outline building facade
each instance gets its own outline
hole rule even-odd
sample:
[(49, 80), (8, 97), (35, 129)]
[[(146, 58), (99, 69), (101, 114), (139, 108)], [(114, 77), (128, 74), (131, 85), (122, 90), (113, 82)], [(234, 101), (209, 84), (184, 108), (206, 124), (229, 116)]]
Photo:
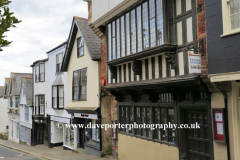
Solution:
[(19, 111), (20, 126), (19, 135), (20, 133), (19, 139), (20, 137), (20, 143), (24, 143), (30, 146), (31, 144), (32, 146), (32, 122), (33, 104), (33, 78), (31, 77), (22, 77), (21, 84), (20, 97), (19, 101), (19, 105), (20, 113)]
[[(93, 30), (101, 39), (101, 80), (108, 82), (104, 88), (111, 94), (102, 99), (102, 109), (104, 108), (111, 113), (111, 119), (122, 124), (164, 124), (172, 123), (175, 124), (192, 124), (196, 123), (200, 124), (201, 129), (181, 129), (172, 127), (166, 130), (160, 129), (156, 129), (152, 131), (148, 129), (134, 129), (126, 128), (117, 130), (117, 136), (112, 139), (112, 153), (120, 159), (159, 159), (160, 156), (163, 159), (219, 159), (228, 159), (221, 151), (225, 149), (220, 146), (216, 146), (214, 142), (212, 120), (211, 89), (212, 85), (208, 78), (207, 61), (208, 53), (206, 50), (205, 1), (197, 0), (148, 0), (142, 1), (134, 0), (130, 1), (126, 0), (107, 1), (95, 0), (87, 0), (89, 11), (89, 25)], [(208, 3), (215, 3), (208, 1)]]
[[(72, 24), (68, 40), (67, 48), (63, 60), (62, 71), (67, 72), (67, 102), (67, 106), (65, 109), (71, 116), (71, 124), (101, 124), (101, 117), (99, 103), (100, 88), (99, 87), (99, 74), (101, 51), (101, 44), (100, 40), (93, 32), (88, 25), (88, 20), (80, 17), (73, 17)], [(85, 154), (90, 154), (98, 156), (102, 156), (101, 133), (100, 129), (96, 128), (74, 128), (72, 127), (68, 128), (64, 125), (63, 135), (65, 138), (63, 144), (65, 148), (73, 149), (80, 148), (84, 148)]]
[(6, 91), (7, 95), (6, 96), (8, 100), (8, 110), (9, 128), (9, 140), (14, 142), (19, 143), (19, 133), (20, 128), (19, 121), (19, 101), (21, 86), (22, 77), (32, 77), (32, 74), (30, 73), (15, 73), (11, 72), (10, 75), (9, 83), (5, 83), (6, 87), (8, 87), (7, 92)]
[(47, 110), (48, 106), (51, 106), (50, 102), (47, 102), (47, 96), (51, 96), (47, 89), (48, 70), (45, 68), (48, 68), (48, 58), (45, 59), (36, 61), (31, 65), (32, 69), (33, 79), (33, 106), (34, 104), (33, 110), (32, 123), (33, 145), (42, 144), (48, 145), (48, 132), (49, 128), (48, 127), (48, 123)]
[(223, 109), (224, 117), (225, 121), (224, 132), (226, 142), (222, 143), (214, 142), (214, 149), (218, 148), (222, 151), (215, 155), (215, 159), (227, 159), (236, 160), (240, 159), (240, 153), (239, 155), (240, 148), (239, 144), (240, 140), (239, 133), (239, 123), (240, 91), (240, 82), (239, 84), (240, 76), (240, 56), (239, 52), (240, 48), (239, 42), (240, 36), (239, 32), (240, 28), (239, 24), (240, 22), (238, 18), (240, 4), (238, 0), (226, 1), (228, 0), (218, 0), (214, 1), (205, 1), (206, 9), (207, 42), (208, 62), (208, 74), (211, 84), (215, 87), (212, 87), (211, 103), (213, 108), (218, 108)]
[(47, 75), (48, 73), (47, 85), (47, 92), (50, 93), (48, 97), (46, 97), (48, 104), (47, 112), (49, 120), (48, 123), (48, 127), (49, 147), (60, 146), (58, 145), (63, 145), (65, 137), (63, 136), (64, 132), (63, 128), (57, 128), (57, 125), (66, 124), (70, 124), (71, 119), (71, 115), (67, 113), (67, 111), (63, 109), (68, 106), (67, 105), (67, 72), (61, 72), (62, 61), (64, 56), (67, 43), (67, 41), (64, 42), (51, 50), (47, 52), (48, 58), (48, 64), (49, 64), (46, 69), (48, 71)]
[(0, 111), (1, 109), (0, 116), (0, 134), (3, 133), (7, 133), (8, 131), (8, 118), (7, 114), (8, 110), (8, 103), (7, 99), (4, 99), (4, 88), (5, 88), (4, 86), (0, 86)]

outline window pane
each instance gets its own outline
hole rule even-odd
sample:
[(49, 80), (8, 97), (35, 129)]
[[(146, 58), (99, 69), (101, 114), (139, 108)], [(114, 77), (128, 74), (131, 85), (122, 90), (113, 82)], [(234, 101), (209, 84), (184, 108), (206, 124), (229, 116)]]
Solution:
[(121, 18), (121, 53), (123, 58), (125, 55), (125, 44), (126, 46), (125, 41), (125, 19), (123, 15)]
[(178, 45), (182, 45), (183, 44), (182, 35), (183, 35), (182, 32), (182, 22), (178, 22), (177, 25), (177, 33)]
[(176, 14), (179, 15), (182, 13), (182, 9), (181, 2), (183, 0), (176, 0)]
[(111, 35), (111, 24), (109, 24), (108, 27), (108, 59), (110, 62), (112, 55), (112, 51), (111, 53), (112, 49), (112, 45), (111, 40), (112, 42)]
[(239, 9), (239, 0), (233, 0), (231, 1), (230, 2), (230, 15), (235, 14), (240, 12)]
[(44, 114), (44, 102), (45, 104), (44, 100), (44, 96), (39, 96), (40, 100), (40, 114)]
[(130, 55), (130, 24), (129, 19), (130, 21), (129, 17), (130, 19), (129, 14), (128, 12), (126, 15), (126, 43), (127, 47), (126, 45), (127, 49), (127, 55)]
[[(148, 107), (147, 110), (147, 124), (152, 124), (152, 112), (150, 107)], [(147, 135), (148, 137), (152, 137), (152, 132), (149, 128), (148, 131)]]
[(235, 29), (240, 28), (240, 12), (239, 14), (233, 15), (231, 17), (231, 29)]
[(53, 98), (52, 96), (53, 104), (53, 108), (57, 108), (57, 86), (54, 86), (53, 89)]
[(15, 108), (18, 108), (19, 106), (19, 97), (15, 97)]
[[(126, 120), (125, 124), (129, 124), (129, 111), (128, 107), (125, 107), (126, 113), (125, 111), (126, 115), (124, 116), (126, 116)], [(126, 129), (126, 132), (129, 133), (129, 125)]]
[(75, 71), (73, 75), (73, 100), (77, 100), (79, 96), (78, 91), (79, 93), (79, 77), (80, 79), (79, 75), (79, 71)]
[[(160, 120), (160, 108), (155, 108), (155, 124), (160, 124), (161, 123)], [(161, 140), (161, 131), (158, 127), (158, 129), (155, 129), (154, 133), (155, 131), (155, 137), (153, 138), (160, 140)]]
[(142, 12), (143, 18), (143, 41), (144, 49), (148, 49), (149, 47), (149, 38), (148, 23), (148, 4), (146, 1), (143, 5), (143, 14)]
[(142, 51), (142, 17), (141, 13), (142, 15), (141, 10), (141, 6), (137, 7), (137, 30), (138, 34), (137, 32), (138, 36), (138, 43), (137, 41), (138, 47), (138, 52)]
[(191, 17), (187, 19), (187, 42), (192, 42), (193, 40), (193, 35), (192, 22), (192, 17)]
[(116, 21), (112, 22), (112, 45), (113, 49), (112, 50), (112, 56), (113, 54), (112, 59), (116, 59), (116, 44), (115, 33), (116, 35), (115, 30), (115, 22)]
[(117, 31), (116, 29), (117, 35), (117, 58), (120, 58), (120, 20), (118, 19), (117, 18), (116, 25)]
[(35, 96), (35, 106), (38, 106), (38, 96)]
[[(167, 109), (161, 109), (161, 124), (167, 124)], [(168, 130), (166, 129), (167, 130), (163, 130), (162, 133), (162, 140), (163, 140), (167, 141), (168, 139)]]
[[(169, 142), (175, 143), (175, 128), (169, 128)], [(174, 110), (172, 109), (168, 109), (168, 121), (172, 124), (174, 124)]]
[(87, 86), (87, 70), (82, 70), (81, 73), (81, 85), (80, 83), (81, 87), (80, 98), (82, 100), (86, 100), (86, 96)]
[[(137, 113), (136, 118), (136, 122), (137, 124), (141, 124), (141, 118), (140, 107), (137, 107), (136, 110), (136, 115)], [(137, 135), (141, 135), (141, 129), (138, 128), (137, 131)]]
[(59, 97), (58, 95), (59, 99), (59, 108), (64, 108), (64, 86), (59, 86)]
[[(129, 118), (130, 116), (130, 120), (129, 124), (134, 124), (133, 113), (134, 113), (133, 108), (134, 107), (130, 107), (129, 114), (130, 114)], [(133, 133), (133, 129), (132, 129), (128, 131), (130, 132), (128, 133)]]
[(35, 68), (35, 79), (37, 83), (39, 80), (39, 67), (38, 64)]
[[(146, 108), (142, 108), (142, 118), (141, 116), (142, 120), (142, 124), (146, 124)], [(145, 128), (141, 129), (143, 130), (143, 135), (141, 136), (146, 136), (146, 129)]]
[(156, 45), (156, 35), (155, 20), (155, 0), (150, 0), (149, 2), (149, 6), (150, 10), (149, 8), (150, 14), (150, 47), (155, 47)]
[(191, 5), (191, 0), (186, 0), (186, 11), (191, 10), (192, 6), (191, 7), (192, 3)]
[(161, 45), (164, 44), (164, 40), (163, 29), (163, 13), (162, 0), (156, 0), (157, 10), (157, 45)]
[(131, 36), (132, 48), (132, 52), (131, 50), (132, 54), (135, 53), (136, 53), (136, 26), (135, 13), (135, 9), (131, 11)]
[(44, 81), (45, 79), (44, 75), (45, 77), (44, 72), (45, 68), (44, 70), (44, 64), (40, 64), (40, 81)]

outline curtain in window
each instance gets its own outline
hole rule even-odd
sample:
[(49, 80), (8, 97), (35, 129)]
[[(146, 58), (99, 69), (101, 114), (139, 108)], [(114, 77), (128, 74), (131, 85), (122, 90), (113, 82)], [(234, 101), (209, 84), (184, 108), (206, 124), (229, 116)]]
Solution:
[(64, 86), (59, 86), (59, 97), (58, 95), (59, 99), (59, 108), (64, 108)]
[(45, 68), (44, 70), (44, 64), (40, 64), (40, 81), (44, 81), (45, 80), (45, 76), (44, 72)]
[(39, 66), (38, 64), (35, 68), (35, 81), (38, 82), (39, 80)]

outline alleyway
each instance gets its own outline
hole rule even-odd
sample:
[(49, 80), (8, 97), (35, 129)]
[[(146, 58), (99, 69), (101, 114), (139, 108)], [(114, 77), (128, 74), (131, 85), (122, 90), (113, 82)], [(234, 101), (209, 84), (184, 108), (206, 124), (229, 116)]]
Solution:
[(48, 147), (44, 145), (30, 146), (22, 144), (19, 144), (12, 142), (0, 139), (0, 159), (5, 159), (12, 160), (10, 159), (19, 160), (27, 160), (25, 159), (32, 160), (39, 160), (41, 159), (46, 160), (44, 159), (51, 160), (100, 160), (110, 160), (110, 158), (101, 158), (89, 155), (84, 154), (84, 150), (78, 150), (79, 153), (74, 153), (70, 150), (63, 150), (62, 147), (48, 148)]

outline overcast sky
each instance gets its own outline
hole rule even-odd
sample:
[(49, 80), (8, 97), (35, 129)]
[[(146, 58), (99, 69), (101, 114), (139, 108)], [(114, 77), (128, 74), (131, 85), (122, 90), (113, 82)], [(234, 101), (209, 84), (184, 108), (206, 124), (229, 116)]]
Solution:
[(30, 65), (35, 61), (41, 59), (47, 58), (46, 52), (52, 49), (57, 46), (63, 42), (68, 38), (73, 17), (73, 16), (77, 16), (85, 18), (89, 17), (88, 16), (88, 12), (87, 3), (80, 0), (13, 0), (10, 6), (10, 11), (14, 12), (14, 14), (18, 19), (23, 21), (21, 23), (17, 24), (17, 28), (13, 28), (7, 34), (7, 39), (13, 41), (10, 47), (4, 47), (2, 52), (0, 52), (0, 86), (4, 86), (4, 78), (10, 76), (10, 72), (31, 73), (32, 71)]

